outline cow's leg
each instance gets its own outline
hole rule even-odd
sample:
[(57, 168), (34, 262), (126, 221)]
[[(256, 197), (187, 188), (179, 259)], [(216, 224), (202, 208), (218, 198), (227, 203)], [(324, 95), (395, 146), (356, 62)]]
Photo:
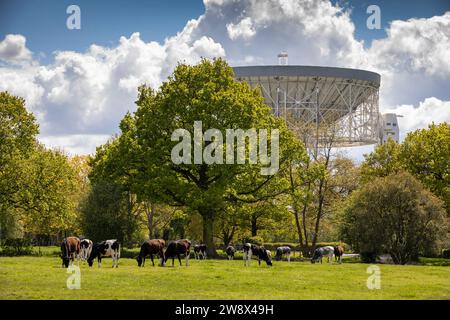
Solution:
[(153, 268), (155, 266), (153, 256), (153, 254), (150, 254), (150, 257), (152, 262)]
[(172, 267), (174, 267), (174, 255), (172, 258)]
[(328, 259), (331, 266), (332, 264), (333, 258), (332, 260), (333, 255), (331, 253), (328, 257), (330, 259)]
[(99, 255), (98, 260), (98, 268), (101, 268), (101, 259)]
[(206, 261), (207, 256), (206, 255), (206, 250), (204, 253), (204, 258)]
[(179, 261), (180, 265), (181, 267), (182, 265), (180, 254), (177, 254), (177, 257)]
[(287, 257), (288, 262), (290, 262), (290, 257), (291, 253), (289, 253), (288, 252)]
[(245, 252), (244, 251), (243, 258), (244, 262), (244, 266), (247, 266), (247, 255), (249, 255)]

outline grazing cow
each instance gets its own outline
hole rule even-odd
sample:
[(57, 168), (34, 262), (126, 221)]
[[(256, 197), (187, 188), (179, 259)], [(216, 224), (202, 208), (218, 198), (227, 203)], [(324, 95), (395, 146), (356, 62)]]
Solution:
[(80, 256), (81, 260), (86, 261), (90, 255), (92, 250), (93, 244), (94, 243), (90, 240), (88, 239), (84, 239), (80, 241)]
[(160, 261), (160, 265), (163, 266), (164, 264), (164, 252), (163, 250), (165, 246), (165, 241), (161, 239), (154, 239), (152, 240), (148, 240), (144, 242), (141, 246), (141, 249), (139, 255), (136, 259), (139, 267), (144, 267), (146, 256), (150, 256), (152, 263), (153, 266), (155, 266), (154, 262), (153, 255), (156, 254), (159, 256)]
[(200, 244), (198, 245), (194, 245), (194, 253), (195, 259), (200, 259), (200, 254), (202, 257), (202, 259), (206, 259), (206, 245), (204, 244)]
[(334, 249), (335, 260), (339, 262), (340, 263), (342, 263), (342, 258), (344, 251), (343, 247), (341, 246), (335, 246)]
[(98, 267), (101, 268), (101, 261), (102, 257), (112, 257), (112, 265), (113, 269), (115, 265), (116, 269), (118, 266), (120, 255), (120, 245), (119, 240), (113, 239), (111, 240), (107, 240), (94, 244), (91, 253), (87, 261), (90, 267), (92, 267), (94, 258), (97, 258), (98, 262)]
[(168, 245), (168, 246), (165, 252), (165, 258), (164, 262), (166, 263), (169, 258), (172, 258), (172, 266), (174, 266), (174, 258), (177, 257), (181, 266), (182, 265), (180, 255), (184, 254), (186, 258), (186, 266), (188, 266), (188, 261), (189, 259), (191, 242), (190, 241), (186, 239), (182, 239), (182, 240), (171, 241)]
[(324, 246), (326, 247), (321, 247), (316, 249), (314, 252), (313, 256), (311, 259), (311, 263), (316, 263), (314, 262), (320, 261), (321, 264), (323, 256), (328, 256), (328, 261), (329, 259), (330, 264), (332, 264), (332, 260), (334, 252), (334, 247), (330, 246)]
[(282, 260), (283, 255), (285, 255), (287, 257), (287, 261), (290, 262), (291, 248), (288, 246), (281, 246), (276, 249), (276, 260), (278, 261)]
[(71, 261), (72, 261), (71, 265), (75, 264), (74, 263), (75, 257), (77, 260), (77, 267), (79, 264), (80, 242), (80, 239), (77, 237), (66, 237), (68, 238), (64, 238), (60, 246), (61, 250), (62, 267), (64, 267), (68, 268), (70, 260)]
[(232, 246), (228, 246), (226, 249), (226, 253), (229, 260), (233, 260), (234, 259), (234, 255), (236, 251), (236, 249)]
[(268, 266), (272, 266), (272, 259), (271, 252), (263, 247), (248, 243), (247, 243), (243, 245), (243, 252), (244, 266), (246, 266), (248, 261), (248, 266), (250, 266), (250, 262), (252, 255), (254, 255), (258, 257), (258, 264), (261, 265), (261, 260), (265, 261)]

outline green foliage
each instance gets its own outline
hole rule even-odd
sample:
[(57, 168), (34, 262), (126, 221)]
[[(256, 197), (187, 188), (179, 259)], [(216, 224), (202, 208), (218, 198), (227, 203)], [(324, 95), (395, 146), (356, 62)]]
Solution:
[(129, 211), (128, 200), (128, 193), (124, 190), (122, 186), (106, 180), (98, 181), (92, 186), (91, 190), (84, 203), (81, 210), (81, 224), (84, 236), (96, 242), (109, 239), (117, 239), (124, 245), (138, 245), (142, 239), (137, 239), (133, 237), (138, 229), (138, 222), (134, 213)]
[[(212, 128), (218, 129), (225, 138), (227, 129), (280, 129), (280, 160), (281, 172), (285, 169), (287, 160), (304, 151), (301, 145), (288, 130), (283, 120), (272, 116), (259, 91), (251, 89), (248, 84), (235, 81), (232, 69), (221, 59), (211, 61), (205, 60), (194, 66), (179, 64), (170, 78), (156, 91), (144, 86), (139, 89), (138, 108), (134, 116), (128, 115), (121, 122), (122, 135), (107, 147), (98, 149), (94, 161), (103, 173), (124, 184), (141, 199), (155, 203), (186, 207), (187, 212), (198, 212), (202, 217), (203, 237), (211, 256), (215, 255), (213, 238), (214, 232), (214, 223), (230, 202), (254, 202), (275, 197), (286, 189), (286, 183), (281, 174), (273, 176), (261, 176), (260, 171), (262, 164), (253, 165), (221, 164), (174, 164), (171, 159), (172, 148), (179, 142), (171, 141), (172, 133), (177, 129), (185, 129), (193, 135), (193, 126), (195, 121), (201, 121), (205, 130)], [(228, 145), (224, 141), (223, 153)], [(203, 140), (202, 147), (208, 144)]]
[(54, 234), (64, 230), (73, 230), (76, 219), (76, 202), (73, 196), (75, 192), (75, 172), (69, 164), (69, 160), (62, 152), (55, 150), (47, 150), (41, 145), (37, 143), (36, 136), (39, 131), (34, 116), (25, 109), (25, 100), (0, 91), (0, 206), (1, 236), (22, 236), (22, 233), (37, 234)]
[(263, 245), (264, 241), (264, 239), (260, 236), (254, 236), (250, 237), (243, 239), (243, 243), (251, 243), (257, 245)]
[(372, 254), (389, 253), (392, 257), (395, 263), (404, 264), (411, 261), (417, 260), (418, 256), (426, 250), (433, 247), (446, 236), (446, 227), (445, 212), (442, 207), (442, 202), (430, 192), (423, 187), (420, 182), (407, 173), (401, 173), (378, 178), (365, 185), (351, 196), (343, 212), (340, 232), (343, 240), (350, 244), (359, 252)]
[(409, 133), (402, 144), (397, 144), (393, 140), (389, 139), (387, 143), (377, 146), (373, 152), (365, 156), (365, 160), (361, 167), (364, 182), (370, 181), (374, 177), (383, 177), (404, 170), (409, 172), (418, 179), (431, 191), (445, 202), (447, 213), (450, 215), (450, 124), (446, 123), (442, 123), (438, 125), (432, 124), (426, 129), (417, 130)]
[(8, 238), (3, 241), (1, 247), (0, 255), (7, 256), (12, 256), (29, 255), (33, 252), (32, 248), (31, 243), (28, 239), (20, 238)]

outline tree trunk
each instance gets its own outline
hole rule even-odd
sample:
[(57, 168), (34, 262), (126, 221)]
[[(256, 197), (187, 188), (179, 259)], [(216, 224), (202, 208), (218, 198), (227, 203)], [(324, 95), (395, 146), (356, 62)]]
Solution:
[(294, 209), (294, 214), (296, 225), (299, 241), (300, 246), (303, 247), (303, 240), (301, 227), (299, 219), (298, 210), (296, 209)]
[(218, 256), (214, 243), (213, 234), (214, 236), (214, 227), (213, 229), (214, 221), (214, 214), (209, 213), (205, 214), (201, 214), (203, 222), (203, 242), (206, 246), (207, 247), (206, 252), (208, 257), (211, 258), (217, 258)]
[(319, 187), (319, 194), (318, 192), (319, 200), (318, 211), (317, 213), (315, 227), (315, 231), (313, 235), (312, 244), (312, 248), (314, 252), (316, 246), (320, 225), (320, 221), (322, 217), (323, 208), (324, 196), (324, 183), (326, 182), (322, 178)]
[(257, 236), (257, 229), (258, 231), (257, 224), (257, 219), (254, 214), (253, 216), (252, 214), (251, 221), (251, 233), (252, 237)]
[(148, 229), (149, 239), (152, 239), (153, 237), (153, 222), (154, 216), (156, 209), (154, 204), (152, 202), (150, 205), (150, 211), (146, 203), (146, 212), (148, 221), (147, 225)]

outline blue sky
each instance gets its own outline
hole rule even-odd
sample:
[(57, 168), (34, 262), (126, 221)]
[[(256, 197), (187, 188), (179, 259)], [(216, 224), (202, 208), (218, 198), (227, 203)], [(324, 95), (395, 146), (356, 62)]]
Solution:
[[(174, 35), (183, 28), (188, 20), (197, 18), (204, 13), (204, 6), (202, 0), (127, 0), (41, 0), (37, 1), (23, 0), (0, 0), (0, 39), (4, 38), (6, 34), (21, 34), (26, 37), (28, 48), (35, 53), (44, 53), (46, 56), (38, 57), (41, 62), (51, 62), (53, 51), (69, 50), (84, 51), (93, 43), (105, 46), (115, 46), (121, 36), (128, 36), (138, 30), (143, 40), (163, 42), (165, 38)], [(421, 0), (411, 1), (379, 0), (335, 0), (331, 2), (352, 10), (351, 17), (356, 27), (355, 38), (364, 41), (365, 47), (369, 46), (372, 40), (386, 37), (385, 29), (392, 20), (398, 19), (405, 20), (411, 18), (425, 18), (442, 14), (450, 9), (450, 0)], [(66, 8), (71, 4), (76, 4), (80, 6), (82, 15), (82, 30), (68, 30), (65, 26), (67, 17)], [(380, 6), (382, 30), (370, 30), (366, 28), (367, 8), (371, 3)]]
[[(126, 112), (133, 112), (136, 108), (137, 87), (143, 83), (158, 88), (180, 61), (191, 64), (197, 63), (201, 58), (224, 57), (232, 65), (277, 64), (277, 54), (283, 49), (289, 52), (289, 64), (312, 65), (357, 68), (378, 72), (381, 76), (380, 99), (380, 112), (393, 112), (406, 116), (399, 119), (400, 137), (404, 138), (408, 132), (425, 127), (432, 122), (450, 121), (450, 0), (407, 1), (369, 0), (171, 0), (122, 1), (112, 0), (0, 0), (0, 91), (7, 91), (25, 98), (27, 106), (36, 116), (40, 125), (40, 140), (49, 147), (60, 147), (72, 154), (95, 152), (96, 147), (118, 132), (118, 124)], [(81, 30), (70, 30), (66, 28), (67, 6), (77, 4), (81, 9)], [(374, 4), (381, 8), (381, 30), (371, 30), (366, 27), (367, 7)], [(368, 152), (372, 147), (351, 150), (352, 157), (360, 160), (362, 152)], [(339, 10), (338, 6), (350, 12), (350, 17)]]

